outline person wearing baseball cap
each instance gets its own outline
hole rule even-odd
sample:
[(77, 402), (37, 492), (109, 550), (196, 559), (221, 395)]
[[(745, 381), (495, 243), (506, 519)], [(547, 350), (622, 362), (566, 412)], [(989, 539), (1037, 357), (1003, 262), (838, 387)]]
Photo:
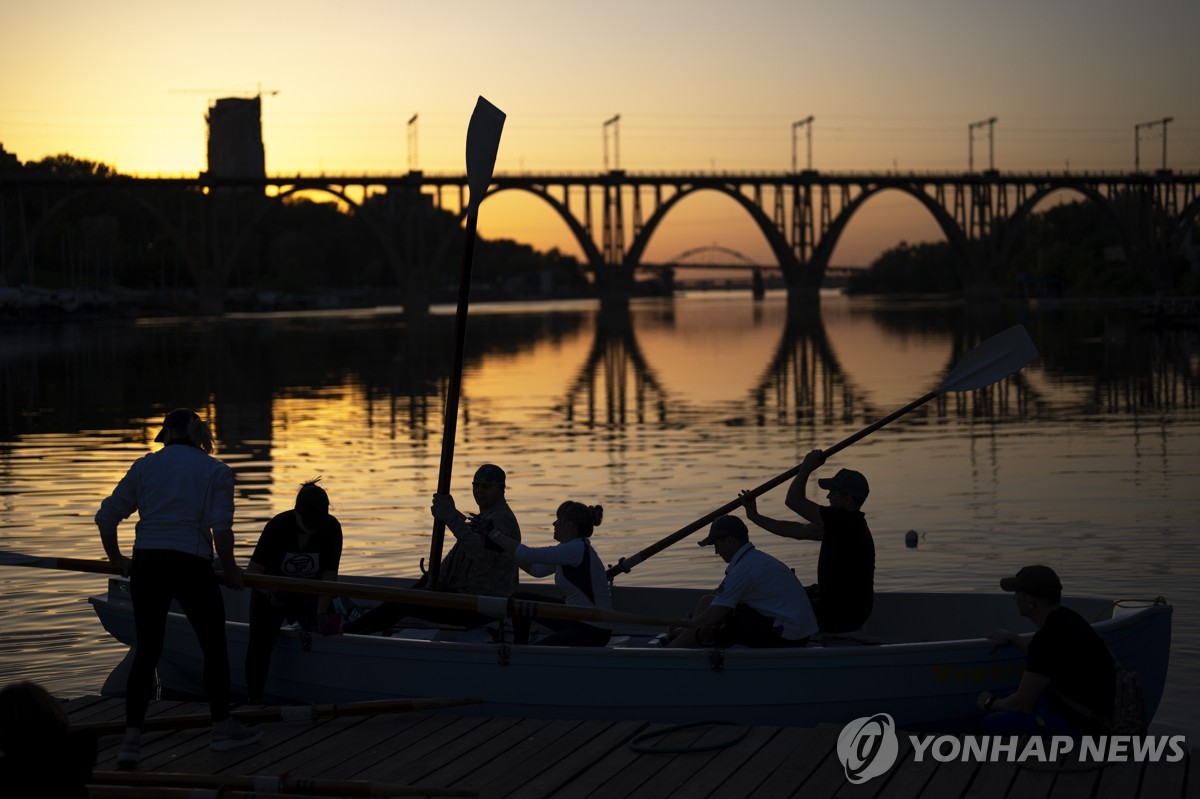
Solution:
[[(478, 513), (465, 514), (457, 509), (451, 494), (434, 494), (430, 510), (434, 518), (444, 523), (456, 538), (455, 544), (441, 561), (436, 586), (429, 586), (427, 573), (413, 587), (456, 593), (501, 597), (508, 597), (518, 589), (518, 568), (516, 559), (487, 536), (492, 530), (518, 543), (521, 539), (520, 525), (506, 500), (506, 474), (501, 467), (491, 463), (478, 466), (473, 478), (472, 492), (479, 509)], [(457, 626), (473, 627), (493, 621), (488, 616), (470, 611), (432, 608), (407, 603), (385, 602), (373, 608), (362, 616), (343, 625), (343, 633), (367, 634), (388, 629), (405, 615)]]
[(769, 532), (783, 537), (820, 542), (816, 583), (806, 588), (822, 632), (832, 634), (852, 632), (861, 628), (869, 617), (873, 607), (873, 579), (875, 564), (875, 550), (872, 536), (861, 508), (869, 494), (868, 481), (860, 472), (842, 468), (833, 477), (818, 479), (818, 486), (828, 492), (829, 506), (821, 506), (806, 497), (806, 485), (811, 474), (826, 461), (822, 450), (813, 450), (806, 455), (787, 493), (786, 506), (802, 517), (804, 521), (774, 519), (760, 513), (754, 496), (745, 490), (740, 494), (748, 520)]
[(1000, 579), (1000, 589), (1013, 593), (1018, 613), (1032, 622), (1037, 629), (1031, 638), (1006, 629), (993, 630), (987, 637), (995, 648), (1012, 644), (1026, 653), (1026, 666), (1016, 692), (1006, 697), (996, 697), (986, 690), (978, 696), (978, 706), (987, 714), (983, 721), (984, 731), (993, 734), (1079, 735), (1084, 734), (1104, 734), (1113, 710), (1116, 688), (1116, 665), (1107, 644), (1081, 615), (1061, 604), (1062, 586), (1058, 575), (1048, 566), (1039, 564), (1023, 567), (1013, 576)]
[(683, 629), (665, 645), (674, 648), (711, 646), (726, 647), (739, 644), (751, 647), (782, 647), (803, 646), (819, 628), (803, 586), (786, 565), (751, 544), (745, 523), (739, 517), (724, 515), (715, 519), (700, 546), (713, 546), (717, 555), (728, 564), (724, 579), (713, 594), (702, 598), (693, 615), (695, 626)]

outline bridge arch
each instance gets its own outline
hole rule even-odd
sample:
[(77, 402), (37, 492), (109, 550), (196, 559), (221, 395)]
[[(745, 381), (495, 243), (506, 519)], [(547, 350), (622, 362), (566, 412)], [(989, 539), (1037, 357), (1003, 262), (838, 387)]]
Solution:
[(1020, 239), (1021, 233), (1031, 217), (1037, 204), (1051, 195), (1060, 191), (1074, 192), (1099, 207), (1120, 232), (1121, 244), (1127, 258), (1133, 255), (1133, 240), (1125, 220), (1110, 201), (1100, 192), (1091, 186), (1075, 184), (1042, 186), (1029, 196), (1012, 213), (997, 245), (997, 252), (1002, 262), (1007, 262)]
[(799, 278), (798, 272), (801, 266), (795, 259), (783, 234), (779, 232), (773, 222), (753, 201), (746, 197), (734, 187), (728, 185), (716, 186), (696, 186), (678, 187), (677, 192), (656, 208), (633, 241), (625, 257), (625, 268), (634, 269), (640, 262), (652, 236), (665, 217), (679, 201), (699, 191), (710, 190), (734, 199), (748, 214), (763, 234), (779, 264), (790, 281)]
[(862, 186), (862, 191), (845, 206), (831, 222), (815, 246), (811, 260), (822, 275), (829, 265), (833, 253), (849, 222), (868, 200), (886, 190), (895, 190), (912, 197), (928, 210), (945, 236), (962, 268), (964, 276), (969, 266), (968, 240), (963, 230), (942, 204), (928, 194), (917, 184), (882, 185)]
[[(328, 184), (328, 186), (292, 186), (278, 192), (268, 199), (280, 201), (265, 203), (258, 209), (239, 233), (228, 253), (228, 263), (230, 267), (237, 262), (251, 235), (269, 214), (276, 212), (282, 201), (301, 192), (319, 192), (333, 196), (358, 211), (362, 211), (362, 205), (351, 198), (343, 189)], [(368, 230), (380, 246), (394, 274), (398, 274), (401, 260), (394, 244), (377, 220), (368, 215), (355, 213), (355, 217), (363, 220)]]
[[(587, 231), (565, 204), (550, 194), (545, 189), (526, 186), (501, 186), (492, 186), (481, 200), (481, 204), (489, 198), (505, 191), (523, 191), (547, 203), (566, 224), (579, 245), (587, 261), (587, 266), (599, 280), (603, 263), (603, 258)], [(464, 206), (455, 217), (460, 224), (466, 219), (467, 210)]]
[(1173, 223), (1172, 228), (1169, 232), (1168, 239), (1169, 252), (1173, 254), (1180, 253), (1183, 249), (1188, 237), (1191, 233), (1194, 224), (1200, 220), (1200, 196), (1196, 196), (1182, 211), (1180, 215)]
[(82, 188), (64, 197), (51, 206), (46, 211), (31, 228), (27, 237), (14, 251), (12, 256), (4, 266), (3, 278), (13, 274), (22, 260), (29, 257), (45, 229), (62, 215), (71, 206), (91, 196), (115, 196), (124, 199), (131, 206), (139, 209), (163, 231), (174, 246), (194, 281), (198, 280), (202, 269), (202, 265), (191, 248), (187, 246), (179, 229), (154, 205), (147, 201), (138, 193), (115, 185)]

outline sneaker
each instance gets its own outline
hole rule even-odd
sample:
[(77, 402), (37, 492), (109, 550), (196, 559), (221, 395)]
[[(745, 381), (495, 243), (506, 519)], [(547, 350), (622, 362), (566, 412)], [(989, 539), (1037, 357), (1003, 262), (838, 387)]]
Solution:
[(139, 764), (141, 757), (141, 752), (140, 741), (136, 740), (124, 740), (116, 756), (116, 765), (118, 769), (127, 770), (134, 769)]
[(243, 726), (236, 720), (231, 718), (214, 726), (211, 738), (210, 748), (215, 751), (227, 751), (257, 742), (262, 736), (262, 729)]

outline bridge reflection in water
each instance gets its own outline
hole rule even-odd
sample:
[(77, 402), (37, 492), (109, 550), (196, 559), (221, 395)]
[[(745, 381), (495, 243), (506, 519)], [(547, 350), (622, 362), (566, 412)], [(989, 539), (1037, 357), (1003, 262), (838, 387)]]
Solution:
[[(678, 424), (718, 420), (731, 424), (820, 429), (860, 422), (866, 424), (896, 409), (871, 399), (871, 391), (859, 386), (838, 358), (819, 308), (785, 314), (781, 332), (761, 373), (733, 403), (712, 401), (671, 389), (644, 351), (637, 334), (637, 322), (627, 303), (605, 304), (595, 316), (591, 346), (561, 405), (567, 423), (618, 429), (643, 423)], [(1031, 392), (1022, 382), (993, 391), (984, 390), (954, 399), (942, 398), (933, 406), (938, 416), (1002, 416), (1029, 406)], [(951, 319), (947, 319), (945, 334), (950, 349), (938, 380), (952, 369), (960, 357), (988, 335), (950, 330)], [(937, 386), (912, 385), (912, 400)], [(725, 380), (720, 364), (714, 363), (711, 378)], [(757, 360), (763, 353), (746, 352), (740, 358)], [(670, 313), (660, 316), (670, 324)]]

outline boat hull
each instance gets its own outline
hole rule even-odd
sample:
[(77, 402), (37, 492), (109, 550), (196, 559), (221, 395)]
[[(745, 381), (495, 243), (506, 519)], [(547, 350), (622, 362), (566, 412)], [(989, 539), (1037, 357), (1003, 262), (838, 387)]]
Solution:
[[(273, 656), (266, 694), (277, 701), (309, 703), (335, 703), (384, 698), (479, 696), (485, 701), (459, 712), (550, 718), (627, 719), (673, 722), (716, 720), (786, 726), (839, 723), (885, 711), (906, 728), (969, 729), (980, 718), (975, 701), (981, 690), (1003, 693), (1016, 690), (1025, 656), (1013, 645), (994, 651), (981, 634), (1000, 625), (1031, 632), (1030, 625), (1014, 613), (1010, 595), (968, 594), (877, 594), (877, 612), (858, 640), (832, 640), (829, 645), (792, 649), (667, 650), (638, 644), (646, 630), (620, 630), (619, 645), (602, 648), (521, 646), (467, 641), (427, 640), (416, 630), (408, 637), (304, 635), (295, 630), (283, 630)], [(1145, 688), (1148, 714), (1155, 712), (1165, 683), (1170, 641), (1171, 605), (1159, 604), (1118, 613), (1095, 625), (1125, 667), (1139, 671)], [(190, 693), (201, 693), (203, 660), (195, 637), (182, 614), (172, 613), (159, 673), (163, 688)], [(133, 619), (122, 581), (115, 580), (109, 594), (90, 598), (105, 628), (120, 641), (133, 643)], [(624, 608), (659, 613), (691, 604), (695, 592), (667, 589), (625, 589)], [(244, 663), (248, 626), (237, 620), (243, 596), (232, 596), (227, 630), (234, 692), (244, 691)], [(1093, 615), (1107, 604), (1102, 599), (1078, 598), (1066, 601)], [(943, 607), (934, 624), (927, 609)]]

